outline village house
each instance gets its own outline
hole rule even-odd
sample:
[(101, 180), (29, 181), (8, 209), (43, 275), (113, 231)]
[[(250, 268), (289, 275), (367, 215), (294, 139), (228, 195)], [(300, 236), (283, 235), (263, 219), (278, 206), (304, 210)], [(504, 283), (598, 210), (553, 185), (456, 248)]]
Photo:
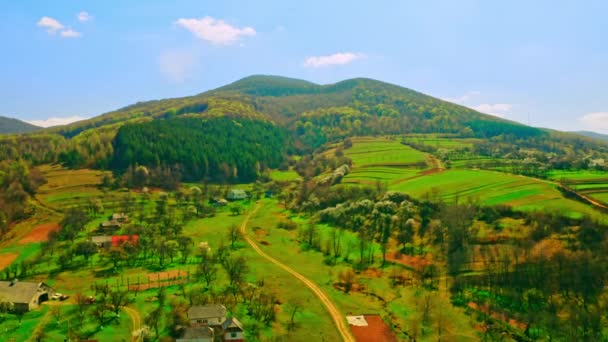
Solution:
[(98, 229), (98, 231), (107, 233), (111, 233), (116, 231), (119, 230), (122, 224), (121, 223), (117, 221), (111, 220), (112, 221), (107, 221), (100, 223), (100, 225)]
[(123, 243), (127, 242), (131, 242), (135, 245), (137, 245), (139, 241), (139, 235), (123, 235), (107, 236), (92, 236), (91, 241), (101, 248), (120, 247)]
[(239, 189), (230, 189), (226, 197), (228, 201), (234, 201), (247, 199), (249, 197), (245, 190)]
[(192, 327), (209, 326), (221, 326), (226, 319), (226, 308), (224, 305), (216, 304), (209, 305), (199, 305), (190, 307), (187, 313), (190, 324)]
[(240, 342), (244, 341), (244, 330), (240, 321), (233, 317), (227, 318), (227, 311), (225, 306), (220, 304), (213, 304), (209, 305), (191, 306), (187, 313), (190, 327), (186, 329), (182, 337), (181, 341), (203, 341), (191, 337), (191, 339), (184, 339), (188, 336), (199, 336), (197, 335), (202, 332), (194, 329), (203, 328), (207, 327), (213, 329), (214, 333), (225, 341), (236, 342)]
[(40, 282), (21, 282), (16, 279), (12, 281), (0, 281), (0, 302), (7, 302), (11, 304), (14, 311), (21, 312), (26, 312), (36, 308), (42, 303), (49, 300), (50, 296), (54, 293), (53, 289), (44, 283)]
[(234, 317), (232, 317), (227, 319), (222, 326), (224, 334), (224, 341), (239, 342), (244, 341), (244, 330), (240, 321)]
[(120, 223), (124, 223), (128, 222), (129, 218), (128, 215), (127, 215), (123, 213), (113, 213), (111, 217), (110, 216), (110, 220), (115, 221)]

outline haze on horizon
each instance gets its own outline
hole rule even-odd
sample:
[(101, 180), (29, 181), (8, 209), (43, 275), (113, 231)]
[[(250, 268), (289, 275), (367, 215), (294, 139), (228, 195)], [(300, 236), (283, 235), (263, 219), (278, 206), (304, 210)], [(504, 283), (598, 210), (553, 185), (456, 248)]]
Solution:
[(60, 124), (96, 115), (140, 101), (196, 94), (253, 74), (272, 74), (304, 79), (317, 83), (331, 83), (354, 77), (367, 77), (393, 83), (489, 113), (524, 123), (563, 130), (592, 130), (608, 134), (608, 99), (604, 93), (608, 75), (608, 46), (604, 43), (608, 25), (604, 18), (608, 5), (605, 1), (588, 1), (583, 4), (546, 1), (513, 1), (506, 3), (474, 1), (381, 1), (370, 3), (308, 1), (304, 4), (291, 4), (279, 1), (248, 2), (237, 1), (203, 4), (199, 1), (180, 1), (179, 6), (159, 1), (148, 1), (77, 3), (63, 0), (46, 3), (28, 0), (3, 4), (4, 19), (0, 25), (0, 34), (7, 52), (0, 56), (1, 91), (0, 114), (42, 125)]

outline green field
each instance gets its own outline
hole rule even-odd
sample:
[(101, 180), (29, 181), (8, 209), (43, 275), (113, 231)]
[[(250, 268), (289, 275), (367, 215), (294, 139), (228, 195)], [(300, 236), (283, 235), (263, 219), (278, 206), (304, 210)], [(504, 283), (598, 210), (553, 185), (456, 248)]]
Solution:
[(479, 142), (479, 139), (468, 139), (448, 138), (428, 136), (406, 136), (405, 140), (412, 143), (425, 145), (441, 149), (451, 150), (465, 148), (472, 148), (474, 143)]
[(564, 198), (554, 184), (532, 178), (492, 171), (478, 170), (448, 170), (403, 182), (389, 187), (390, 190), (402, 191), (417, 197), (435, 192), (439, 196), (446, 200), (461, 199), (459, 200), (473, 199), (487, 205), (507, 204), (522, 210), (551, 209), (569, 213), (572, 216), (579, 216), (583, 214), (598, 215), (599, 213), (587, 205), (576, 201)]
[(392, 184), (419, 175), (429, 157), (428, 155), (394, 140), (389, 140), (386, 138), (357, 138), (353, 140), (353, 147), (344, 150), (344, 154), (353, 161), (353, 167), (350, 173), (341, 181), (346, 184), (354, 184), (375, 185), (378, 181), (387, 184)]
[(363, 184), (372, 185), (379, 181), (383, 183), (392, 184), (397, 181), (414, 177), (420, 173), (421, 171), (417, 169), (406, 168), (386, 166), (377, 166), (373, 167), (356, 168), (349, 173), (342, 181), (342, 183), (349, 184)]
[(285, 171), (273, 170), (271, 171), (270, 172), (270, 178), (276, 181), (284, 182), (289, 181), (295, 181), (301, 178), (298, 173), (292, 170)]
[(574, 171), (566, 170), (556, 170), (549, 173), (550, 178), (554, 180), (562, 183), (575, 190), (582, 195), (588, 196), (596, 200), (605, 204), (608, 204), (608, 172), (588, 170), (578, 170)]
[(402, 144), (398, 141), (379, 138), (357, 138), (353, 140), (353, 146), (344, 150), (344, 155), (352, 160), (354, 167), (372, 166), (403, 165), (407, 165), (414, 166), (416, 163), (425, 162), (426, 158), (426, 154), (410, 147)]

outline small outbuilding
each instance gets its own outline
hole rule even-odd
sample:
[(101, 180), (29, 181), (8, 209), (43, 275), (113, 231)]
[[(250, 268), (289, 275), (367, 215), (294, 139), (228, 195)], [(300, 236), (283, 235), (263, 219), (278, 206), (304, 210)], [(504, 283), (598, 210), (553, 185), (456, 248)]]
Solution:
[(215, 334), (213, 329), (209, 327), (187, 327), (184, 331), (181, 337), (175, 340), (178, 342), (214, 342), (214, 338)]

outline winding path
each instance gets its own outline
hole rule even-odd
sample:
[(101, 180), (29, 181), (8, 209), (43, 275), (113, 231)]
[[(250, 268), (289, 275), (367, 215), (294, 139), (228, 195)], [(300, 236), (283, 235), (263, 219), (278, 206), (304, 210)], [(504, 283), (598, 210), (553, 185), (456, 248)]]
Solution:
[(247, 225), (251, 216), (257, 212), (262, 206), (259, 201), (253, 211), (249, 212), (240, 227), (243, 237), (250, 246), (261, 256), (286, 271), (306, 285), (321, 301), (328, 311), (344, 341), (349, 342), (355, 342), (354, 338), (351, 334), (350, 330), (339, 310), (321, 289), (313, 282), (289, 267), (265, 253), (253, 240), (249, 238), (246, 232)]
[(129, 307), (124, 306), (123, 309), (129, 316), (131, 318), (133, 327), (132, 328), (132, 341), (136, 342), (141, 340), (141, 318), (139, 312)]

